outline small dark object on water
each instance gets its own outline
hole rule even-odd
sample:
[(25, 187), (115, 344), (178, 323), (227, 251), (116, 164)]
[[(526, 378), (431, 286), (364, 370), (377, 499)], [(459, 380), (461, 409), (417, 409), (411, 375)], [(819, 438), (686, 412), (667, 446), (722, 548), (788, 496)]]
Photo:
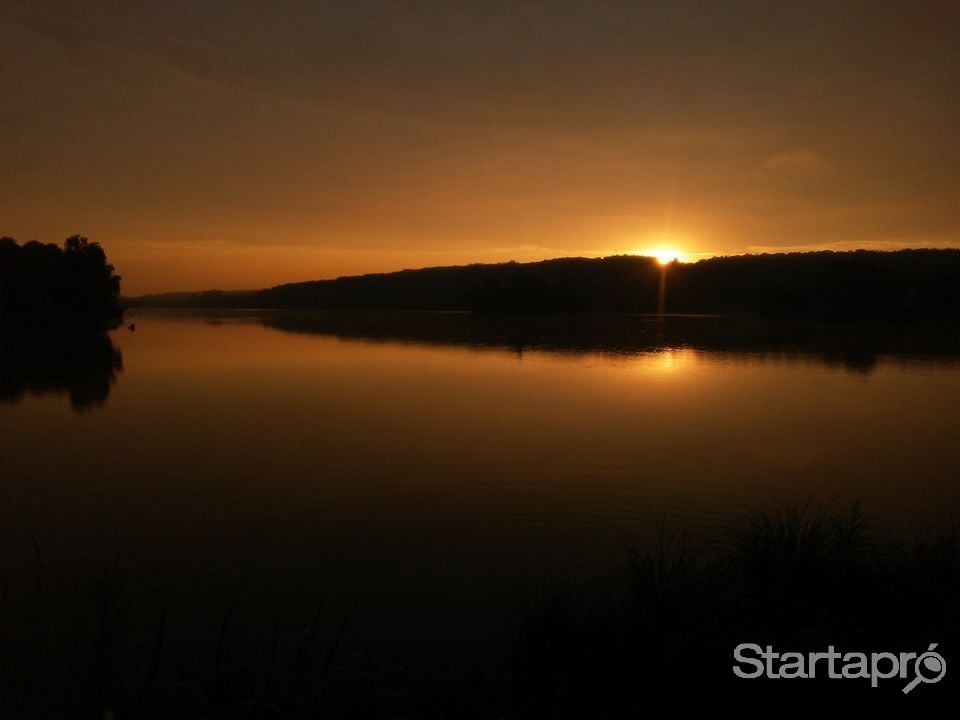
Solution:
[(129, 330), (131, 331), (135, 331), (136, 327), (135, 323), (131, 323), (128, 327)]

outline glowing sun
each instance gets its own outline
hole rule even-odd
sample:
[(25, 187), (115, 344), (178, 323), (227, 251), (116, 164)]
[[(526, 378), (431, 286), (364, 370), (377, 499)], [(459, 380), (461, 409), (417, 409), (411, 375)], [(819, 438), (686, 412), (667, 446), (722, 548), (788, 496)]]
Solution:
[(637, 251), (637, 254), (655, 258), (660, 265), (668, 265), (676, 261), (683, 261), (683, 253), (672, 247), (661, 246), (644, 250)]

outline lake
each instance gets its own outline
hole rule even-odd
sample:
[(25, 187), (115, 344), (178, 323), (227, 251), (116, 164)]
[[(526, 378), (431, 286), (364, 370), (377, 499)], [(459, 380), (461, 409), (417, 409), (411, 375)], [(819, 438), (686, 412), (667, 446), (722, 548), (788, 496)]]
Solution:
[(270, 617), (278, 605), (306, 617), (322, 598), (334, 617), (349, 613), (355, 627), (406, 637), (440, 637), (452, 628), (477, 630), (534, 586), (564, 573), (598, 573), (619, 561), (622, 542), (649, 538), (662, 527), (710, 532), (744, 511), (782, 501), (845, 505), (859, 500), (867, 516), (902, 531), (947, 522), (960, 501), (960, 352), (946, 331), (774, 324), (747, 318), (622, 316), (483, 317), (457, 313), (317, 313), (293, 311), (137, 311), (109, 341), (75, 366), (59, 355), (48, 378), (8, 364), (4, 405), (0, 406), (0, 544), (6, 577), (32, 578), (38, 565), (66, 595), (118, 561), (133, 593), (150, 612), (166, 607), (185, 621), (214, 629), (230, 603), (240, 602), (255, 616)]

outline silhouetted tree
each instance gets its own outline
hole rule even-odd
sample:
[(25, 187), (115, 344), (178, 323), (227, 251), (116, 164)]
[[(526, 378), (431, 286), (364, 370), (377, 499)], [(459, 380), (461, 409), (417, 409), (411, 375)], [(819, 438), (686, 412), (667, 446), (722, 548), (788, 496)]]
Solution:
[(97, 323), (120, 317), (120, 279), (100, 245), (79, 234), (66, 239), (62, 249), (52, 244), (42, 244), (32, 240), (21, 246), (13, 238), (3, 237), (0, 241), (0, 308), (5, 323)]

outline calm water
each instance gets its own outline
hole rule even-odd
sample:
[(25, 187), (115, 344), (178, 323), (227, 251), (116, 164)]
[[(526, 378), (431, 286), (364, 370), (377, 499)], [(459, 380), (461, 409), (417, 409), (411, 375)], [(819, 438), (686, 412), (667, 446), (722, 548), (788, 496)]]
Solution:
[(392, 316), (291, 313), (182, 313), (142, 311), (130, 319), (137, 329), (113, 331), (114, 361), (89, 360), (75, 376), (32, 383), (35, 392), (10, 393), (0, 409), (0, 568), (12, 577), (34, 573), (37, 543), (46, 572), (77, 584), (119, 558), (140, 598), (212, 619), (233, 597), (265, 609), (277, 598), (307, 608), (322, 598), (370, 624), (433, 631), (501, 605), (535, 581), (568, 571), (593, 571), (619, 559), (620, 539), (644, 538), (660, 525), (686, 520), (693, 528), (717, 526), (747, 507), (767, 507), (773, 499), (846, 503), (860, 498), (867, 515), (902, 528), (926, 527), (948, 518), (960, 499), (960, 364), (937, 332), (918, 338), (869, 334), (851, 340), (851, 330), (758, 329), (717, 318), (669, 319), (664, 323), (641, 317), (493, 321), (462, 315)]

